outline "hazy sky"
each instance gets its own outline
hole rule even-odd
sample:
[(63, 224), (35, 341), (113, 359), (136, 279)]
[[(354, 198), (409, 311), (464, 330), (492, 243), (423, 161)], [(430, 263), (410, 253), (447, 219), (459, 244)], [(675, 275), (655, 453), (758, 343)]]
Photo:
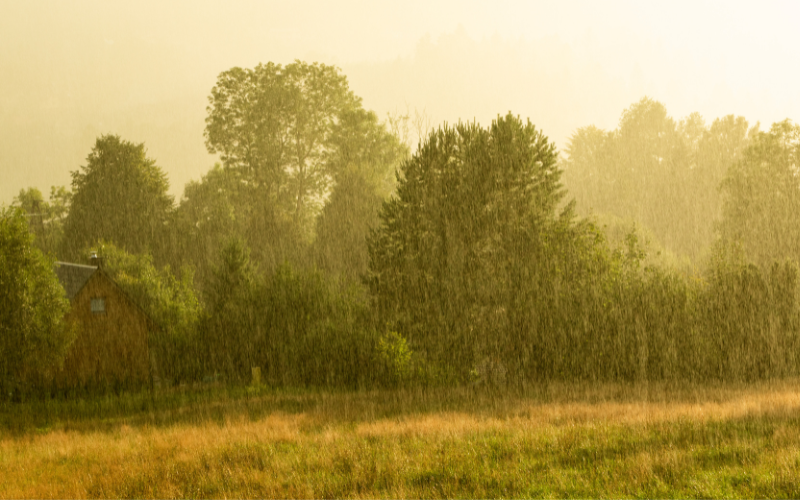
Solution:
[(22, 187), (36, 186), (46, 193), (51, 185), (69, 185), (71, 172), (83, 164), (98, 135), (109, 132), (146, 145), (149, 153), (169, 175), (171, 191), (178, 199), (186, 182), (204, 175), (216, 159), (206, 152), (202, 135), (208, 94), (218, 74), (234, 66), (252, 67), (261, 62), (319, 61), (340, 66), (366, 107), (385, 117), (387, 112), (424, 109), (434, 124), (474, 119), (486, 125), (496, 114), (510, 112), (529, 118), (562, 148), (575, 128), (592, 124), (613, 129), (622, 111), (645, 95), (661, 100), (676, 120), (696, 110), (708, 120), (735, 113), (766, 126), (785, 117), (800, 121), (800, 2), (480, 2), (454, 1), (180, 2), (0, 1), (0, 203), (9, 203)]

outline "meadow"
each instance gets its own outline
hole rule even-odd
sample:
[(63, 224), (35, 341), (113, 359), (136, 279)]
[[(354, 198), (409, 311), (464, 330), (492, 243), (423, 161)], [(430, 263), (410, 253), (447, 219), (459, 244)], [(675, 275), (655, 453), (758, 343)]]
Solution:
[(551, 497), (800, 497), (800, 379), (752, 384), (688, 385), (550, 384), (533, 387), (521, 393), (468, 389), (337, 392), (213, 386), (186, 387), (156, 392), (4, 404), (0, 410), (0, 498), (107, 497)]

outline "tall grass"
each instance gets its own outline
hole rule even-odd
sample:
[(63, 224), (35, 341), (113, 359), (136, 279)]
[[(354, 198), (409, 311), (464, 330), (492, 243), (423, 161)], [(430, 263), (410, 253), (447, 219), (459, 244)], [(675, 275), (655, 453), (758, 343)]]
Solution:
[[(469, 389), (355, 392), (323, 392), (209, 388), (159, 393), (152, 400), (143, 393), (99, 400), (38, 402), (2, 408), (0, 447), (0, 497), (454, 497), (534, 496), (539, 497), (797, 497), (800, 493), (799, 380), (743, 385), (606, 384), (602, 385), (546, 384), (521, 393), (478, 392)], [(36, 415), (40, 404), (49, 404), (52, 411), (48, 426), (22, 425), (11, 414)]]

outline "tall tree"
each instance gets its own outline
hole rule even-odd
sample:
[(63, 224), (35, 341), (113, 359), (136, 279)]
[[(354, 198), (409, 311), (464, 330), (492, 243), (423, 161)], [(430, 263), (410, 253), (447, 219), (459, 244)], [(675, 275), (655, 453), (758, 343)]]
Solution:
[(562, 158), (565, 182), (576, 199), (580, 208), (586, 208), (606, 212), (613, 206), (615, 196), (619, 196), (616, 184), (619, 180), (614, 167), (614, 135), (592, 125), (577, 129), (570, 138), (565, 151), (566, 157)]
[(748, 259), (763, 266), (786, 259), (800, 260), (800, 182), (797, 177), (800, 170), (800, 126), (786, 120), (773, 124), (769, 132), (754, 132), (749, 145), (739, 161), (730, 168), (723, 184), (724, 203), (721, 235), (724, 242), (738, 244)]
[(210, 277), (206, 283), (205, 293), (208, 309), (201, 325), (202, 342), (207, 350), (206, 358), (213, 369), (223, 371), (227, 376), (246, 380), (252, 366), (257, 366), (254, 361), (263, 349), (264, 341), (262, 331), (257, 325), (257, 318), (263, 314), (255, 306), (256, 290), (258, 286), (257, 273), (250, 259), (250, 251), (242, 240), (233, 237), (222, 246)]
[(87, 159), (87, 164), (77, 171), (72, 172), (72, 205), (65, 222), (63, 249), (70, 258), (77, 258), (81, 249), (100, 240), (110, 241), (132, 254), (158, 251), (163, 242), (165, 228), (174, 201), (167, 193), (169, 187), (166, 175), (146, 153), (144, 144), (134, 144), (114, 135), (104, 135), (98, 139)]
[(623, 113), (616, 135), (616, 153), (617, 173), (621, 182), (618, 197), (622, 202), (620, 207), (624, 214), (654, 229), (665, 244), (672, 248), (681, 247), (682, 224), (690, 200), (686, 199), (683, 187), (688, 184), (687, 175), (689, 171), (684, 148), (677, 131), (677, 124), (668, 114), (664, 105), (649, 98), (644, 98)]
[(326, 162), (333, 181), (333, 189), (317, 221), (314, 248), (317, 262), (322, 268), (354, 280), (367, 271), (368, 258), (366, 240), (370, 228), (376, 227), (378, 222), (378, 208), (394, 188), (394, 174), (401, 161), (408, 157), (408, 148), (378, 120), (375, 114), (361, 109), (347, 111), (333, 127), (330, 143), (332, 147), (326, 157)]
[[(609, 212), (617, 216), (635, 219), (654, 229), (661, 237), (665, 236), (665, 231), (655, 227), (668, 223), (673, 217), (665, 219), (664, 214), (683, 207), (676, 207), (675, 191), (679, 191), (675, 185), (681, 181), (684, 173), (682, 158), (683, 152), (674, 120), (668, 116), (663, 104), (648, 98), (644, 98), (623, 112), (617, 129), (610, 133), (591, 127), (580, 129), (573, 135), (566, 150), (569, 156), (564, 165), (570, 187), (576, 194), (582, 206), (593, 203), (587, 207), (600, 212)], [(585, 199), (581, 196), (585, 191), (587, 195)], [(658, 199), (658, 205), (652, 200)]]
[(317, 63), (311, 64), (297, 61), (284, 67), (275, 63), (261, 64), (252, 69), (234, 68), (220, 74), (210, 96), (205, 131), (206, 145), (210, 153), (219, 153), (225, 167), (241, 170), (245, 178), (259, 188), (258, 194), (291, 215), (295, 223), (310, 236), (313, 217), (317, 213), (331, 181), (331, 173), (326, 167), (325, 157), (333, 127), (344, 111), (360, 107), (360, 100), (349, 90), (347, 81), (337, 68)]
[(264, 191), (247, 180), (241, 170), (216, 165), (199, 181), (193, 181), (186, 185), (180, 204), (174, 213), (170, 236), (172, 251), (172, 264), (176, 266), (190, 265), (195, 268), (201, 289), (205, 288), (204, 284), (210, 277), (213, 264), (225, 243), (232, 238), (244, 239), (248, 247), (253, 248), (252, 257), (265, 270), (274, 269), (285, 260), (295, 262), (303, 257), (304, 243), (289, 214), (281, 210), (264, 195)]
[(744, 117), (731, 115), (715, 120), (704, 132), (693, 152), (692, 175), (693, 186), (687, 186), (687, 190), (694, 188), (692, 192), (692, 220), (687, 221), (686, 230), (689, 235), (694, 237), (698, 247), (708, 247), (715, 240), (716, 230), (722, 218), (723, 206), (723, 199), (721, 187), (729, 169), (740, 160), (748, 144), (748, 122)]
[(54, 272), (53, 262), (34, 246), (34, 236), (30, 233), (23, 213), (20, 209), (0, 210), (0, 388), (5, 396), (7, 387), (2, 387), (13, 380), (19, 381), (52, 373), (63, 360), (69, 346), (74, 338), (74, 329), (63, 320), (70, 305)]
[(554, 304), (547, 302), (559, 294), (574, 253), (581, 253), (580, 228), (574, 224), (570, 205), (559, 215), (555, 209), (564, 195), (555, 147), (535, 126), (509, 114), (494, 121), (487, 130), (470, 123), (433, 132), (410, 160), (404, 162), (399, 173), (397, 195), (384, 203), (380, 213), (381, 225), (370, 237), (370, 289), (376, 298), (381, 317), (387, 319), (434, 360), (448, 364), (460, 360), (460, 368), (467, 368), (483, 356), (497, 355), (515, 365), (508, 368), (519, 375), (541, 361), (532, 350), (545, 326), (542, 313)]
[(64, 186), (57, 187), (52, 185), (50, 193), (49, 201), (45, 201), (40, 191), (36, 188), (22, 189), (12, 204), (22, 209), (26, 214), (30, 228), (35, 236), (35, 243), (44, 253), (55, 254), (60, 248), (63, 236), (63, 226), (65, 217), (68, 213), (71, 201), (71, 194)]
[(196, 269), (198, 282), (202, 284), (208, 278), (213, 261), (215, 261), (223, 243), (229, 238), (246, 234), (247, 225), (250, 215), (248, 202), (250, 186), (243, 182), (238, 172), (232, 169), (224, 169), (217, 164), (198, 181), (191, 181), (184, 187), (184, 193), (174, 214), (170, 236), (172, 241), (174, 265), (190, 265)]
[(648, 228), (665, 248), (678, 255), (697, 260), (713, 243), (713, 228), (720, 214), (719, 185), (730, 165), (742, 151), (746, 143), (747, 122), (743, 118), (730, 116), (715, 120), (709, 129), (698, 112), (677, 123), (669, 116), (663, 104), (646, 97), (623, 112), (617, 129), (608, 133), (593, 126), (581, 128), (574, 133), (566, 149), (567, 157), (563, 162), (566, 183), (584, 213), (592, 212), (610, 215), (638, 223)]

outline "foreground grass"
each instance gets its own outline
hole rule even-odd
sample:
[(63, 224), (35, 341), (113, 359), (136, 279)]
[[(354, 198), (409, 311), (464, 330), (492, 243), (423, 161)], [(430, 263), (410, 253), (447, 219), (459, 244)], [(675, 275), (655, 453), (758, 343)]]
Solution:
[(418, 392), (327, 393), (200, 389), (162, 393), (152, 399), (146, 394), (81, 401), (39, 402), (3, 406), (0, 414), (0, 497), (522, 497), (800, 497), (800, 380), (744, 386), (689, 387), (549, 385), (517, 396), (459, 390)]

